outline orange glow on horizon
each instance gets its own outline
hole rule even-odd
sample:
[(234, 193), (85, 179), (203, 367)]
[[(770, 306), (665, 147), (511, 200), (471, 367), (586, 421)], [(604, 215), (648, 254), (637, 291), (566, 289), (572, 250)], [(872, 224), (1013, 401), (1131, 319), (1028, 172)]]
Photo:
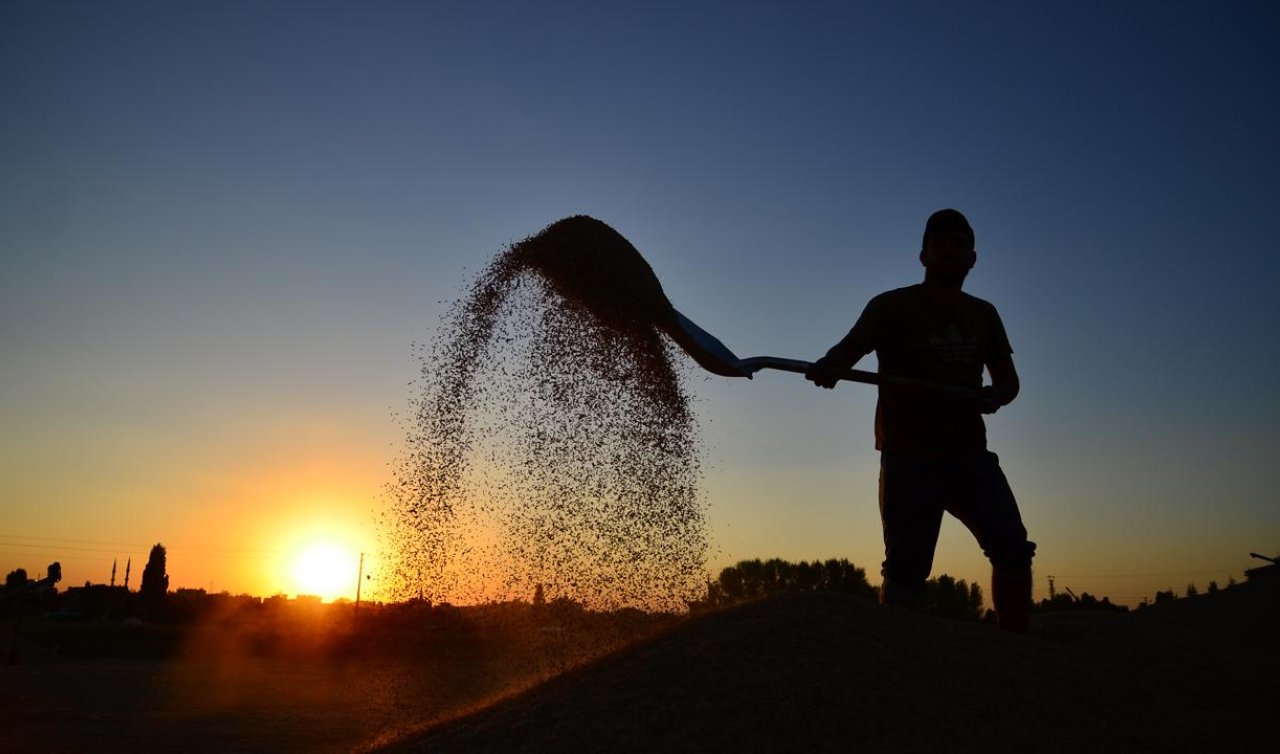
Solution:
[[(369, 530), (368, 512), (344, 502), (347, 497), (340, 492), (314, 490), (303, 494), (281, 495), (272, 503), (273, 515), (253, 523), (278, 554), (273, 568), (259, 572), (258, 577), (270, 584), (264, 592), (316, 596), (327, 602), (342, 599), (354, 601), (361, 576), (361, 554), (373, 552), (375, 544)], [(363, 573), (370, 574), (373, 566), (366, 556)], [(363, 596), (368, 597), (371, 584), (365, 582)]]
[(317, 541), (306, 545), (293, 557), (289, 576), (293, 593), (317, 596), (328, 602), (341, 598), (352, 599), (355, 593), (359, 567), (358, 556), (340, 543), (325, 541)]

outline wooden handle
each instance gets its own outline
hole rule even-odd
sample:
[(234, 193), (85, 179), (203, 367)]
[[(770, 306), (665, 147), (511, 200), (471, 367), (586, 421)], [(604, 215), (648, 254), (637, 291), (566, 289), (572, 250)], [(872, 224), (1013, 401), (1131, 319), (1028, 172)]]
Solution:
[[(839, 379), (875, 385), (887, 385), (948, 394), (957, 397), (978, 401), (980, 393), (973, 389), (921, 380), (853, 369), (848, 369), (839, 373)], [(804, 374), (812, 367), (814, 363), (801, 360), (765, 356), (763, 357), (750, 357), (739, 360), (738, 365), (745, 371), (753, 373), (762, 369), (771, 369)]]

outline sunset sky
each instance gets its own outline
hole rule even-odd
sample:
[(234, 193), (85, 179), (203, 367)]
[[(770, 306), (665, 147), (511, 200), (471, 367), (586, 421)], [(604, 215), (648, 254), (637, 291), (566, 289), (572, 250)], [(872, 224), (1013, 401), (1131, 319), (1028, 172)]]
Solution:
[[(0, 16), (0, 569), (63, 563), (64, 586), (109, 580), (112, 560), (132, 558), (135, 589), (151, 544), (166, 545), (171, 586), (265, 594), (300, 590), (290, 573), (301, 552), (317, 542), (376, 560), (376, 520), (417, 368), (412, 345), (431, 341), (448, 306), (500, 248), (570, 214), (590, 214), (614, 226), (647, 257), (676, 307), (740, 354), (814, 359), (846, 332), (872, 294), (922, 279), (917, 253), (925, 217), (942, 206), (963, 210), (976, 230), (979, 260), (965, 288), (999, 307), (1015, 350), (1023, 394), (987, 424), (1036, 542), (1037, 597), (1056, 584), (1133, 605), (1158, 590), (1242, 577), (1251, 552), (1280, 552), (1280, 260), (1275, 231), (1280, 192), (1280, 6), (1270, 2), (973, 3), (1, 2)], [(855, 384), (820, 392), (796, 374), (764, 373), (751, 382), (690, 373), (706, 447), (704, 485), (712, 536), (709, 570), (751, 557), (848, 558), (878, 578), (881, 547), (872, 428), (875, 389)], [(985, 583), (987, 566), (969, 533), (948, 519), (934, 570)]]

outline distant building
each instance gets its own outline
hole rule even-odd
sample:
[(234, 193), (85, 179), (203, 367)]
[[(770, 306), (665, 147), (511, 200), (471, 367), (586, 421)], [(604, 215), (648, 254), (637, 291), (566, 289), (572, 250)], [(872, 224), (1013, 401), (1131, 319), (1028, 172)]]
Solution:
[(102, 584), (86, 584), (80, 587), (70, 587), (65, 590), (61, 602), (60, 610), (66, 617), (96, 617), (120, 615), (128, 605), (129, 593), (125, 587)]

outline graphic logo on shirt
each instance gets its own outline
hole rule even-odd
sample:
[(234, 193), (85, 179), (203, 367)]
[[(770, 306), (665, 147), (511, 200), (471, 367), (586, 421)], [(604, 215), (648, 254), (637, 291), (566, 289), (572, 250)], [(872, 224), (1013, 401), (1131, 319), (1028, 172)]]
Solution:
[(945, 362), (949, 364), (971, 364), (975, 362), (979, 351), (979, 339), (975, 336), (965, 336), (953, 322), (948, 328), (945, 334), (930, 334), (928, 338), (931, 347), (938, 356)]

